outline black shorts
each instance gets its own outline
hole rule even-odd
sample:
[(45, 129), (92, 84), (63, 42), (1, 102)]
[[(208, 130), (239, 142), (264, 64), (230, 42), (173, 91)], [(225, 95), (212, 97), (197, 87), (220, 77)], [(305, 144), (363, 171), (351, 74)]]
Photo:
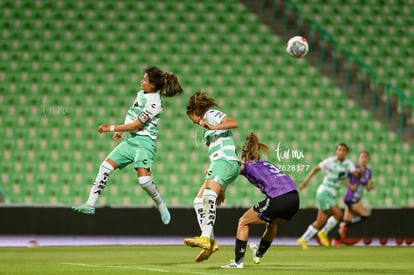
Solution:
[(279, 196), (274, 198), (268, 198), (268, 197), (264, 200), (257, 203), (253, 206), (253, 210), (257, 212), (259, 218), (269, 223), (273, 222), (276, 219), (280, 219), (289, 220), (295, 215), (299, 208), (299, 197), (298, 192), (295, 190), (288, 193)]

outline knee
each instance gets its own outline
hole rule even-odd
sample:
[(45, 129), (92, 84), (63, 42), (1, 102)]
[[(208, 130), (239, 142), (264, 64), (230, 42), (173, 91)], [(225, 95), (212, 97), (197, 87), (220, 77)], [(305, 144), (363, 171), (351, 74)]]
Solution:
[(105, 173), (109, 175), (112, 171), (116, 169), (111, 163), (105, 160), (100, 164), (100, 170), (104, 171)]
[(143, 186), (147, 185), (151, 183), (151, 176), (142, 176), (138, 177), (138, 183), (142, 186)]
[(246, 223), (246, 218), (245, 220), (244, 216), (243, 216), (239, 218), (238, 222), (238, 226), (239, 228), (242, 227), (249, 225)]
[(338, 214), (333, 216), (335, 219), (335, 220), (339, 222), (343, 220), (344, 219), (344, 215), (341, 213)]
[(312, 222), (312, 226), (317, 229), (319, 229), (317, 230), (321, 229), (323, 224), (317, 221), (316, 220), (313, 224)]

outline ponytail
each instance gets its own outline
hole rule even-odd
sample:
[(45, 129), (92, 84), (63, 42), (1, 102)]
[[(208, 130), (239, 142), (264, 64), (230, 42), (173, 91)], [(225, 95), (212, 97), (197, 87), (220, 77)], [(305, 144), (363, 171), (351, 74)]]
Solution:
[(242, 158), (246, 161), (252, 160), (256, 161), (261, 159), (259, 150), (264, 152), (262, 153), (268, 154), (268, 147), (264, 144), (260, 143), (258, 137), (252, 132), (250, 132), (246, 139), (246, 140), (243, 146), (242, 153)]
[(148, 74), (149, 82), (155, 86), (155, 90), (160, 92), (160, 96), (172, 97), (178, 94), (181, 94), (183, 90), (178, 80), (178, 78), (175, 74), (168, 72), (164, 72), (157, 67), (154, 66), (144, 69), (144, 73)]
[(186, 111), (187, 115), (192, 114), (199, 116), (203, 116), (208, 110), (209, 109), (213, 107), (219, 107), (215, 100), (207, 95), (205, 91), (198, 91), (191, 96), (188, 102)]
[(168, 72), (164, 72), (164, 78), (163, 76), (164, 83), (163, 90), (162, 88), (160, 93), (162, 96), (171, 97), (172, 97), (178, 94), (181, 94), (182, 92), (183, 91), (181, 86), (176, 75), (172, 73)]

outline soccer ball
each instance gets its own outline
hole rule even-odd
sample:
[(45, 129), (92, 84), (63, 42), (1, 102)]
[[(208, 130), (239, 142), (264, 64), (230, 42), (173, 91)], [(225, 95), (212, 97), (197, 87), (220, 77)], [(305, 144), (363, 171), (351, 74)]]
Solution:
[(304, 57), (308, 53), (309, 47), (306, 38), (305, 38), (301, 36), (295, 36), (291, 38), (290, 38), (287, 43), (286, 50), (288, 54), (295, 58), (299, 58)]

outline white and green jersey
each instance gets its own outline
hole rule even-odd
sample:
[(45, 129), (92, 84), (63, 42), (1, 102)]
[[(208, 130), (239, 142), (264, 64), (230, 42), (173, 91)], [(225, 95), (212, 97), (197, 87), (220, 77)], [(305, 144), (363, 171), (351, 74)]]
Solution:
[(353, 173), (356, 169), (352, 161), (346, 159), (342, 162), (338, 160), (336, 156), (334, 156), (326, 159), (321, 162), (319, 166), (326, 174), (324, 177), (322, 184), (318, 188), (317, 192), (327, 191), (334, 196), (336, 196), (339, 189), (344, 179), (346, 179), (349, 172)]
[(142, 90), (137, 93), (137, 96), (133, 104), (128, 111), (124, 123), (126, 124), (134, 121), (137, 119), (144, 124), (141, 128), (136, 131), (130, 131), (133, 133), (140, 135), (150, 136), (149, 137), (154, 140), (157, 138), (158, 130), (158, 123), (162, 109), (162, 105), (161, 98), (159, 92), (153, 93), (146, 93)]
[[(208, 147), (209, 157), (211, 161), (218, 159), (234, 160), (241, 161), (236, 153), (236, 149), (231, 130), (209, 130), (205, 129), (204, 138)], [(214, 109), (209, 109), (205, 114), (203, 118), (205, 121), (214, 126), (220, 124), (223, 119), (226, 115), (222, 112)]]

